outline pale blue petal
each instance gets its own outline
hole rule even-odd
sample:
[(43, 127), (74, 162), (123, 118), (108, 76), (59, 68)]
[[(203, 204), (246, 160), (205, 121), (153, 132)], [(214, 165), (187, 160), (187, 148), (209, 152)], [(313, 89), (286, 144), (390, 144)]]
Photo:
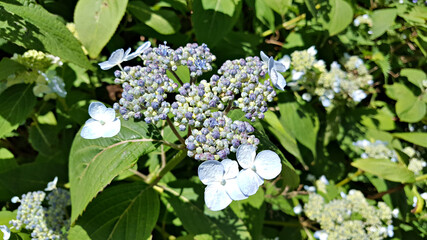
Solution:
[(80, 134), (82, 138), (89, 139), (94, 139), (102, 137), (102, 125), (97, 121), (91, 118), (92, 119), (88, 119), (82, 129), (82, 130)]
[(115, 120), (116, 118), (116, 113), (114, 109), (112, 108), (106, 108), (103, 114), (102, 115), (102, 121), (107, 122), (111, 122)]
[(205, 189), (205, 193), (204, 196), (205, 202), (208, 208), (213, 211), (218, 211), (224, 209), (233, 201), (227, 193), (224, 186), (219, 183), (209, 184)]
[(102, 132), (102, 137), (108, 138), (106, 137), (112, 137), (116, 135), (120, 132), (121, 126), (121, 122), (117, 117), (115, 120), (111, 122), (107, 122), (103, 125)]
[(125, 55), (125, 53), (123, 49), (119, 49), (115, 51), (114, 51), (109, 58), (108, 61), (110, 64), (115, 65), (120, 64), (122, 62)]
[(247, 198), (249, 196), (244, 195), (240, 188), (238, 184), (237, 178), (232, 178), (234, 179), (230, 179), (226, 180), (225, 188), (229, 196), (234, 200), (242, 200)]
[(236, 178), (238, 173), (239, 173), (238, 163), (236, 161), (228, 159), (225, 159), (221, 161), (221, 163), (224, 167), (224, 172), (223, 179), (229, 179)]
[(245, 169), (247, 168), (251, 168), (253, 165), (255, 159), (256, 153), (256, 147), (252, 145), (248, 144), (243, 144), (237, 149), (236, 156), (237, 160), (241, 167)]
[(45, 188), (45, 191), (51, 191), (55, 189), (56, 189), (57, 181), (58, 181), (58, 177), (55, 177), (53, 181), (49, 182), (48, 181), (47, 188)]
[(90, 116), (94, 119), (99, 121), (104, 120), (104, 116), (105, 112), (107, 109), (105, 105), (100, 102), (92, 102), (89, 106), (88, 112)]
[(135, 52), (131, 54), (130, 54), (125, 58), (125, 62), (126, 61), (130, 60), (140, 55), (147, 49), (151, 46), (151, 42), (148, 41), (146, 42), (137, 48)]
[(282, 62), (276, 61), (274, 63), (274, 70), (275, 68), (277, 72), (284, 72), (288, 69), (281, 63)]
[(269, 57), (262, 51), (261, 50), (260, 55), (262, 60), (267, 63), (269, 62)]
[(285, 86), (286, 86), (286, 82), (285, 79), (282, 74), (279, 73), (275, 70), (277, 69), (273, 69), (271, 73), (271, 78), (273, 75), (275, 79), (276, 80), (272, 81), (274, 86), (278, 89), (283, 91)]
[(351, 95), (352, 99), (356, 102), (360, 102), (361, 101), (367, 97), (367, 94), (362, 90), (357, 90), (351, 93)]
[(274, 178), (278, 176), (282, 170), (282, 166), (280, 158), (276, 153), (270, 150), (266, 150), (262, 151), (256, 156), (254, 164), (256, 173), (261, 177), (269, 180)]
[(215, 182), (219, 182), (222, 180), (224, 172), (224, 166), (218, 161), (212, 160), (208, 160), (199, 165), (198, 170), (198, 175), (200, 179), (203, 184), (208, 185)]
[(0, 230), (3, 234), (3, 240), (9, 240), (11, 235), (10, 229), (5, 225), (0, 225)]
[(108, 61), (103, 61), (105, 62), (102, 62), (98, 64), (102, 70), (108, 70), (115, 66), (116, 66), (116, 64), (112, 64)]
[(301, 79), (302, 76), (306, 74), (302, 71), (300, 71), (292, 70), (292, 80), (296, 81), (297, 80)]
[(270, 57), (268, 61), (268, 74), (270, 75), (272, 70), (274, 67), (274, 62), (275, 62), (273, 58), (274, 57)]
[(237, 177), (237, 182), (240, 189), (244, 195), (248, 196), (252, 195), (256, 193), (260, 185), (260, 177), (251, 169), (244, 169), (239, 172), (239, 173)]
[(290, 55), (285, 55), (284, 57), (279, 60), (279, 62), (283, 64), (285, 68), (285, 71), (289, 69), (290, 68), (291, 60), (289, 56)]

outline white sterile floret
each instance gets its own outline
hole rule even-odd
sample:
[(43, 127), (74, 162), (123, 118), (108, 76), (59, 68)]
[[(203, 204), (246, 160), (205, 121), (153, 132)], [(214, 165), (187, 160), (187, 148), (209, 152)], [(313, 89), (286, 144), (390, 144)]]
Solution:
[(354, 91), (351, 93), (351, 97), (355, 102), (359, 102), (366, 98), (367, 96), (367, 95), (364, 91), (359, 89), (359, 90)]
[(128, 48), (125, 53), (124, 49), (119, 49), (113, 52), (109, 58), (108, 60), (98, 64), (102, 70), (107, 70), (117, 65), (120, 65), (123, 61), (127, 61), (130, 60), (129, 55), (129, 54), (131, 50), (132, 49)]
[(9, 228), (5, 225), (0, 225), (0, 230), (3, 234), (3, 240), (8, 240), (10, 237), (11, 233)]
[(309, 93), (303, 93), (302, 95), (302, 99), (308, 102), (310, 102), (312, 98), (311, 94)]
[(108, 108), (103, 104), (99, 102), (92, 102), (89, 107), (89, 114), (91, 118), (87, 120), (81, 131), (81, 136), (86, 139), (94, 139), (102, 137), (112, 137), (120, 132), (121, 124), (119, 119), (115, 117), (115, 112), (113, 108)]
[(132, 53), (125, 57), (124, 61), (128, 61), (135, 58), (135, 57), (139, 56), (147, 49), (151, 46), (151, 42), (148, 41), (144, 43), (135, 50), (136, 51)]
[(282, 74), (280, 74), (280, 72), (284, 72), (289, 69), (289, 67), (290, 63), (286, 66), (279, 61), (275, 61), (273, 57), (268, 57), (262, 50), (260, 53), (262, 61), (267, 64), (268, 68), (268, 73), (270, 77), (272, 84), (277, 88), (283, 91), (285, 86), (286, 86), (286, 81)]
[(300, 214), (302, 211), (302, 206), (300, 205), (298, 205), (294, 207), (293, 210), (295, 214)]
[(48, 183), (46, 189), (45, 187), (45, 191), (54, 191), (52, 190), (56, 189), (56, 185), (58, 181), (58, 177), (55, 177), (54, 180)]
[(326, 231), (322, 230), (318, 231), (316, 231), (313, 236), (317, 239), (322, 240), (327, 240), (328, 238), (328, 233)]
[(252, 145), (244, 144), (237, 149), (236, 157), (240, 165), (243, 169), (239, 173), (237, 177), (237, 181), (241, 191), (247, 196), (252, 195), (256, 193), (260, 185), (262, 185), (265, 179), (269, 180), (275, 178), (280, 174), (282, 167), (280, 158), (275, 152), (268, 150), (262, 151), (256, 155), (256, 147)]
[(209, 160), (202, 163), (198, 168), (198, 175), (200, 179), (203, 184), (208, 185), (205, 189), (204, 197), (207, 207), (213, 211), (217, 211), (221, 210), (225, 208), (234, 200), (241, 200), (247, 198), (241, 191), (238, 186), (236, 178), (238, 174), (238, 166), (237, 162), (229, 159), (225, 159), (220, 162), (213, 160)]
[(12, 196), (11, 202), (15, 204), (16, 203), (20, 202), (20, 201), (19, 197), (15, 196), (13, 198)]

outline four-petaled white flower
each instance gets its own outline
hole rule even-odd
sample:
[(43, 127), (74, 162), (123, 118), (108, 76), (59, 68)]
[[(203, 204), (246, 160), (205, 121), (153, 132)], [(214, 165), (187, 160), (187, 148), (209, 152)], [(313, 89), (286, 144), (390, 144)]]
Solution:
[(267, 65), (268, 67), (268, 73), (270, 77), (272, 84), (277, 88), (283, 91), (286, 84), (285, 78), (283, 76), (280, 72), (284, 72), (290, 67), (288, 67), (284, 65), (279, 61), (275, 61), (273, 57), (269, 57), (262, 51), (260, 52), (261, 58)]
[(54, 180), (48, 183), (46, 188), (43, 190), (48, 191), (54, 191), (52, 190), (56, 189), (56, 185), (58, 181), (58, 177), (55, 177)]
[(225, 159), (220, 162), (213, 160), (209, 160), (202, 163), (198, 168), (198, 175), (203, 184), (207, 185), (204, 195), (205, 202), (208, 208), (214, 211), (218, 211), (223, 209), (227, 207), (233, 200), (241, 200), (246, 198), (239, 188), (236, 177), (237, 177), (239, 171), (237, 162), (229, 159)]
[(11, 233), (9, 228), (5, 225), (0, 225), (0, 230), (3, 234), (3, 240), (9, 240)]
[(241, 191), (247, 196), (252, 195), (256, 193), (260, 185), (262, 185), (265, 179), (269, 180), (275, 178), (280, 174), (282, 167), (280, 157), (274, 152), (269, 150), (265, 150), (260, 152), (256, 156), (256, 147), (252, 145), (246, 144), (242, 144), (238, 149), (236, 154), (237, 160), (243, 169), (239, 173), (237, 177), (237, 181)]
[(115, 66), (117, 65), (121, 66), (119, 65), (124, 61), (130, 60), (128, 57), (131, 50), (132, 49), (128, 48), (125, 53), (124, 49), (119, 49), (113, 52), (107, 61), (102, 62), (98, 64), (102, 70), (106, 70), (110, 69)]
[(128, 55), (124, 61), (128, 61), (135, 58), (135, 57), (139, 56), (147, 49), (151, 46), (151, 42), (148, 41), (144, 43), (135, 50), (136, 51)]
[(81, 131), (81, 137), (88, 139), (94, 139), (102, 137), (106, 138), (107, 137), (112, 137), (120, 132), (121, 124), (119, 119), (115, 117), (115, 112), (113, 108), (108, 108), (103, 104), (99, 102), (92, 102), (89, 107), (89, 114), (91, 118), (87, 120)]
[(131, 49), (129, 47), (125, 52), (124, 49), (119, 49), (113, 52), (107, 61), (102, 62), (98, 64), (102, 70), (107, 70), (112, 68), (113, 67), (118, 65), (121, 69), (121, 64), (122, 62), (131, 60), (138, 56), (139, 56), (147, 49), (151, 46), (151, 43), (148, 41), (138, 47), (136, 51), (130, 54)]

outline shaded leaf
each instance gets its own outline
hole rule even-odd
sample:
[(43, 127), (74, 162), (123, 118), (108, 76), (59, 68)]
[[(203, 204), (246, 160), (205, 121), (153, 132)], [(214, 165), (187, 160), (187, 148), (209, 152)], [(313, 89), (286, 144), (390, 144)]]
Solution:
[(365, 159), (360, 159), (355, 161), (351, 163), (351, 165), (362, 170), (373, 174), (390, 181), (405, 183), (411, 183), (415, 181), (414, 173), (407, 168), (407, 167), (402, 164), (392, 162), (388, 159), (380, 159), (369, 158)]
[(329, 0), (329, 2), (332, 8), (329, 17), (330, 20), (327, 28), (330, 36), (336, 35), (337, 34), (344, 30), (352, 21), (353, 15), (353, 11), (350, 5), (350, 4), (343, 0)]
[(374, 39), (384, 34), (393, 24), (397, 14), (397, 10), (393, 8), (389, 8), (391, 9), (382, 9), (373, 11), (372, 18), (372, 20), (373, 24), (371, 29), (372, 33), (370, 37), (372, 39)]
[(393, 136), (404, 140), (412, 143), (423, 147), (427, 147), (427, 133), (419, 132), (411, 132), (409, 133), (393, 133)]

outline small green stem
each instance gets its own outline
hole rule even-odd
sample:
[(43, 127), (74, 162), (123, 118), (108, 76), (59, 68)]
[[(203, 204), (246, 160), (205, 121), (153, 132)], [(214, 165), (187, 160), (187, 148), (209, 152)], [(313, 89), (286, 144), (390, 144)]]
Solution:
[(185, 145), (185, 141), (180, 135), (173, 124), (169, 117), (168, 116), (166, 120), (168, 124), (169, 125), (173, 132), (177, 137), (181, 143)]
[[(287, 28), (299, 21), (306, 18), (306, 14), (304, 13), (286, 22), (285, 22), (278, 27), (278, 29), (281, 28)], [(268, 30), (262, 33), (262, 37), (265, 37), (274, 33), (273, 32), (272, 30)]]
[(170, 71), (181, 85), (182, 86), (183, 86), (183, 82), (176, 73), (172, 70), (170, 70)]
[(338, 187), (342, 186), (346, 184), (356, 177), (364, 173), (363, 172), (363, 171), (359, 169), (358, 171), (353, 174), (348, 176), (348, 177), (336, 184), (337, 188)]
[(264, 223), (268, 225), (282, 226), (291, 227), (302, 227), (300, 223), (298, 222), (286, 222), (276, 221), (268, 220), (264, 220)]
[(427, 174), (422, 175), (415, 178), (416, 183), (417, 182), (420, 181), (427, 180)]
[(151, 185), (156, 183), (165, 175), (169, 172), (175, 167), (185, 158), (187, 154), (185, 150), (181, 151), (180, 150), (178, 154), (177, 154), (168, 162), (166, 164), (163, 168), (159, 169), (159, 171), (149, 175), (147, 178), (146, 183)]

